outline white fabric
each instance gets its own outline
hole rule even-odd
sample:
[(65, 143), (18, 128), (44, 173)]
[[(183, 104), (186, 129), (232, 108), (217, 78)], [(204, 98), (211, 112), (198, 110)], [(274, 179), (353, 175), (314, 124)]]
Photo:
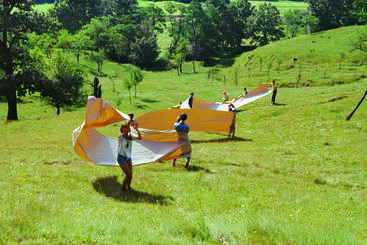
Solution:
[[(222, 111), (228, 111), (228, 105), (232, 103), (234, 104), (234, 105), (237, 109), (242, 106), (249, 103), (254, 101), (262, 97), (271, 93), (272, 93), (272, 91), (268, 89), (267, 85), (263, 84), (258, 87), (247, 94), (246, 95), (242, 95), (238, 97), (224, 103), (218, 102), (214, 103), (201, 100), (197, 99), (194, 98), (193, 107), (191, 108), (196, 109), (204, 109)], [(183, 109), (189, 109), (188, 100), (187, 100), (182, 103), (182, 104), (180, 108)]]

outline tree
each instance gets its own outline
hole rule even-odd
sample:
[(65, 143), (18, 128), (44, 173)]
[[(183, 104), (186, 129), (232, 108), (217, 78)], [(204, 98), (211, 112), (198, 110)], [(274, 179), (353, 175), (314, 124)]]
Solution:
[(357, 19), (352, 15), (353, 2), (356, 0), (308, 0), (309, 7), (308, 7), (312, 15), (318, 19), (317, 27), (318, 25), (318, 30), (327, 30), (336, 28), (342, 26), (346, 26), (351, 25), (357, 23)]
[(189, 5), (186, 10), (186, 15), (184, 19), (184, 31), (181, 35), (180, 41), (175, 43), (177, 44), (183, 40), (187, 40), (187, 54), (186, 58), (192, 61), (193, 68), (193, 72), (196, 72), (195, 67), (195, 62), (198, 60), (202, 60), (204, 61), (209, 59), (211, 53), (213, 53), (213, 47), (215, 47), (215, 42), (213, 36), (214, 30), (213, 26), (209, 17), (205, 12), (201, 4), (197, 0), (193, 0)]
[(172, 57), (175, 63), (175, 66), (177, 70), (178, 76), (183, 72), (182, 65), (185, 60), (187, 52), (186, 45), (187, 45), (187, 41), (183, 40), (178, 43), (172, 55)]
[(215, 43), (217, 48), (223, 48), (227, 46), (227, 40), (230, 35), (232, 35), (229, 25), (230, 25), (231, 15), (230, 11), (228, 9), (228, 4), (226, 0), (209, 0), (205, 2), (205, 5), (211, 22), (214, 27), (212, 31), (213, 31), (212, 36), (214, 37)]
[(296, 36), (303, 24), (302, 15), (301, 15), (303, 11), (301, 10), (296, 10), (290, 10), (284, 14), (284, 18), (283, 19), (286, 26), (286, 29), (291, 38), (296, 37)]
[(243, 39), (248, 39), (249, 35), (246, 25), (247, 21), (247, 18), (251, 16), (253, 13), (254, 8), (250, 3), (248, 0), (239, 0), (236, 2), (231, 2), (230, 7), (229, 5), (229, 10), (231, 18), (230, 27), (230, 32), (232, 33), (229, 37), (228, 43), (234, 46), (240, 47), (242, 43)]
[(367, 22), (367, 1), (363, 0), (354, 0), (353, 5), (352, 13), (358, 21), (359, 24), (366, 24)]
[(135, 39), (135, 42), (131, 43), (131, 46), (129, 58), (130, 62), (136, 66), (143, 68), (151, 68), (154, 64), (159, 54), (157, 40), (156, 35), (153, 28), (148, 21), (144, 21), (139, 27), (139, 30)]
[(135, 67), (131, 68), (129, 73), (130, 77), (129, 79), (131, 83), (134, 86), (135, 90), (135, 99), (136, 97), (136, 91), (137, 85), (139, 85), (142, 81), (144, 77), (144, 76), (140, 68), (138, 67)]
[(129, 95), (130, 104), (132, 103), (131, 100), (131, 88), (134, 86), (132, 80), (130, 79), (125, 79), (124, 82), (124, 87), (128, 89)]
[(353, 41), (351, 41), (352, 48), (351, 52), (359, 51), (362, 52), (365, 57), (366, 60), (367, 58), (367, 25), (358, 28), (358, 33), (353, 39)]
[(105, 6), (106, 12), (111, 14), (111, 15), (115, 17), (119, 17), (124, 15), (128, 15), (136, 12), (138, 3), (137, 4), (137, 0), (110, 0), (106, 1), (106, 0), (103, 2), (103, 6)]
[(72, 48), (74, 49), (77, 61), (78, 63), (79, 61), (80, 55), (80, 51), (85, 50), (92, 46), (92, 42), (89, 37), (90, 36), (87, 36), (83, 30), (82, 30), (75, 34), (73, 38), (74, 42), (72, 44)]
[(84, 82), (84, 72), (82, 66), (75, 62), (71, 60), (71, 54), (63, 52), (64, 53), (58, 52), (55, 57), (52, 61), (52, 75), (51, 73), (52, 78), (43, 83), (44, 90), (41, 93), (41, 97), (42, 96), (47, 100), (49, 104), (57, 108), (57, 115), (61, 114), (60, 113), (60, 109), (66, 106), (70, 106), (79, 104), (81, 100), (82, 96), (82, 89)]
[(8, 109), (7, 120), (18, 120), (17, 107), (17, 99), (27, 94), (42, 90), (41, 82), (48, 79), (46, 76), (34, 68), (35, 60), (30, 57), (28, 48), (26, 46), (28, 42), (27, 34), (33, 32), (37, 34), (42, 34), (42, 32), (51, 32), (55, 26), (53, 22), (46, 15), (33, 10), (33, 1), (23, 0), (1, 0), (0, 4), (0, 68), (6, 76), (0, 78), (0, 94), (6, 98), (8, 103)]
[(97, 64), (97, 69), (98, 73), (102, 73), (102, 69), (105, 58), (105, 54), (103, 49), (100, 49), (97, 53), (93, 52), (89, 55), (88, 59), (93, 62)]
[(269, 77), (271, 68), (273, 64), (272, 60), (271, 62), (270, 60), (267, 64), (267, 69), (268, 79)]
[(101, 8), (101, 0), (63, 0), (61, 1), (55, 1), (55, 5), (49, 10), (50, 14), (58, 20), (62, 24), (63, 28), (69, 31), (70, 33), (75, 34), (79, 30), (86, 24), (89, 23), (93, 16), (97, 16), (105, 12)]
[(277, 41), (284, 35), (283, 30), (281, 26), (281, 19), (279, 14), (279, 10), (274, 6), (266, 3), (259, 6), (258, 9), (255, 9), (253, 15), (248, 18), (247, 24), (250, 37), (252, 43), (262, 46), (267, 44), (273, 41)]

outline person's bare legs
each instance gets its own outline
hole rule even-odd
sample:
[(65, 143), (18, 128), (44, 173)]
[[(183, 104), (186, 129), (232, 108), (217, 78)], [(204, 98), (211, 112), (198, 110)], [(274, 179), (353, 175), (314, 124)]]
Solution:
[(126, 191), (127, 190), (127, 186), (130, 182), (131, 184), (132, 174), (128, 165), (128, 163), (121, 165), (119, 165), (123, 172), (124, 172), (125, 176), (125, 177), (122, 184), (122, 191)]
[(132, 161), (128, 161), (130, 162), (127, 162), (127, 164), (129, 168), (131, 173), (131, 177), (128, 183), (127, 184), (127, 189), (130, 190), (131, 190), (131, 184), (133, 176), (133, 170)]
[(190, 159), (191, 158), (187, 158), (186, 162), (186, 166), (184, 167), (188, 168), (189, 167)]

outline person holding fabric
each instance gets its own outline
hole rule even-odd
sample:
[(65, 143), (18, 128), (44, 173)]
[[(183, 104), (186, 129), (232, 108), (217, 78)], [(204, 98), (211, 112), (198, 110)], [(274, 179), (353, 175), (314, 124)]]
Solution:
[[(174, 129), (175, 129), (177, 133), (183, 133), (188, 134), (189, 132), (189, 127), (185, 122), (186, 118), (187, 120), (187, 115), (186, 113), (182, 113), (181, 115), (177, 117), (177, 121), (178, 122), (174, 123)], [(187, 157), (186, 163), (185, 167), (187, 168), (189, 167), (190, 157)], [(176, 165), (176, 159), (173, 159), (173, 161), (172, 166), (175, 167)]]
[(139, 140), (142, 138), (141, 134), (138, 128), (137, 122), (133, 127), (137, 131), (137, 136), (130, 132), (130, 126), (132, 125), (132, 121), (130, 120), (125, 122), (121, 125), (120, 132), (121, 132), (118, 136), (118, 154), (117, 161), (120, 167), (124, 173), (125, 177), (122, 183), (122, 191), (131, 191), (131, 185), (133, 174), (132, 161), (131, 157), (132, 141), (136, 139)]
[(229, 111), (234, 113), (234, 115), (232, 121), (232, 125), (231, 123), (229, 132), (228, 137), (230, 137), (231, 133), (233, 138), (235, 133), (236, 116), (237, 111), (234, 105), (233, 104), (229, 104), (228, 107), (228, 109)]
[(275, 84), (275, 80), (273, 80), (272, 83), (272, 93), (271, 104), (274, 105), (275, 103), (276, 96), (277, 92), (277, 86)]
[(244, 91), (244, 95), (243, 93), (244, 96), (248, 94), (247, 88), (245, 86)]
[(194, 98), (194, 92), (191, 92), (190, 95), (188, 102), (189, 107), (192, 109), (193, 102)]
[(224, 90), (222, 101), (223, 99), (223, 103), (224, 103), (229, 100), (229, 97), (225, 91)]

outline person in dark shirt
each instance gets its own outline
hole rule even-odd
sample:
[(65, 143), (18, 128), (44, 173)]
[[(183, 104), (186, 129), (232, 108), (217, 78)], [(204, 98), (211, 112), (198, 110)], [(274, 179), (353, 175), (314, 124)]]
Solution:
[[(188, 134), (189, 132), (189, 127), (185, 122), (186, 118), (187, 120), (187, 115), (186, 113), (182, 113), (177, 119), (177, 121), (178, 122), (174, 123), (174, 129), (175, 129), (177, 133), (183, 133)], [(190, 157), (187, 157), (186, 163), (185, 167), (187, 168), (189, 167)], [(176, 165), (176, 159), (173, 159), (173, 161), (172, 166), (175, 167)]]
[(188, 103), (190, 108), (192, 109), (193, 102), (194, 98), (194, 92), (191, 92), (190, 95)]

